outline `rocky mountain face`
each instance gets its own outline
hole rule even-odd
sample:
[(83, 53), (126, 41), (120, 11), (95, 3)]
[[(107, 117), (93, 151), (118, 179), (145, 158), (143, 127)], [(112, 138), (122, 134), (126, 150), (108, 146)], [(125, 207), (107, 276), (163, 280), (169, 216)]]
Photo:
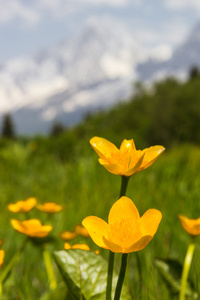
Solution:
[(45, 50), (30, 58), (26, 58), (10, 61), (0, 66), (0, 97), (1, 101), (0, 110), (1, 115), (6, 112), (11, 111), (16, 128), (17, 133), (24, 134), (47, 133), (52, 125), (52, 122), (59, 121), (66, 125), (70, 126), (80, 121), (86, 113), (105, 108), (122, 99), (126, 99), (131, 92), (132, 88), (132, 82), (136, 79), (135, 67), (138, 62), (143, 60), (145, 55), (139, 46), (133, 39), (132, 35), (128, 31), (117, 24), (102, 24), (102, 26), (94, 22), (90, 22), (76, 37), (57, 46), (51, 49)]
[(188, 75), (191, 68), (195, 66), (200, 68), (200, 22), (192, 31), (182, 44), (175, 50), (172, 56), (169, 60), (162, 62), (157, 62), (150, 59), (144, 63), (138, 64), (137, 69), (138, 75), (141, 81), (151, 80), (157, 80), (163, 78), (167, 76), (175, 76), (180, 79), (186, 79)]

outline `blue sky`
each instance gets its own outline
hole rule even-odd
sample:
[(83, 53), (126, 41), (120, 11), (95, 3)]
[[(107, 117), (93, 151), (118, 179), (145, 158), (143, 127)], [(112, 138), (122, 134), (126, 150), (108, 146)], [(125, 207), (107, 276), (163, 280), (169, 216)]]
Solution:
[(95, 18), (99, 21), (99, 25), (104, 17), (116, 19), (131, 30), (133, 34), (133, 38), (137, 39), (144, 47), (158, 47), (163, 46), (170, 50), (177, 46), (200, 20), (200, 1), (194, 0), (33, 0), (0, 0), (1, 7), (0, 14), (0, 62), (13, 58), (33, 54), (41, 49), (45, 49), (55, 45), (62, 41), (66, 40), (80, 31), (89, 18)]

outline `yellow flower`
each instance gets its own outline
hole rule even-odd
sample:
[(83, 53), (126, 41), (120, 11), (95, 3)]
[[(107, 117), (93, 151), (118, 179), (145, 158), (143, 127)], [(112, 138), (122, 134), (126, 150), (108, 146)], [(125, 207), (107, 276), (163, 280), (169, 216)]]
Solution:
[(43, 204), (37, 204), (36, 208), (40, 211), (42, 212), (51, 213), (56, 213), (61, 211), (62, 209), (63, 211), (63, 206), (57, 204), (53, 202), (47, 202)]
[(75, 244), (71, 246), (69, 243), (65, 243), (64, 245), (64, 249), (66, 250), (73, 249), (77, 249), (90, 251), (90, 247), (86, 244)]
[(193, 236), (195, 236), (200, 235), (200, 218), (194, 219), (190, 219), (183, 215), (179, 215), (179, 220), (183, 229), (189, 234)]
[(141, 218), (135, 205), (132, 200), (127, 197), (123, 196), (117, 201), (113, 205), (109, 213), (108, 219), (108, 223), (101, 219), (95, 216), (89, 216), (85, 218), (82, 222), (83, 226), (87, 229), (90, 235), (93, 240), (98, 246), (106, 249), (110, 249), (111, 251), (116, 253), (120, 252), (123, 253), (127, 253), (142, 250), (151, 241), (155, 234), (158, 228), (160, 222), (162, 218), (161, 212), (155, 209), (151, 209), (147, 210), (145, 214)]
[(40, 221), (37, 219), (32, 219), (21, 221), (14, 219), (12, 219), (11, 222), (12, 225), (15, 230), (26, 235), (30, 237), (35, 237), (42, 238), (47, 236), (52, 229), (52, 226), (50, 225), (42, 225)]
[(4, 262), (5, 255), (5, 251), (4, 250), (0, 250), (0, 270)]
[(89, 237), (90, 236), (87, 230), (86, 231), (86, 227), (85, 229), (82, 225), (77, 225), (79, 224), (75, 225), (75, 233), (78, 235), (85, 237)]
[(107, 140), (103, 138), (98, 137), (94, 137), (90, 140), (90, 144), (99, 156), (99, 163), (105, 167), (108, 171), (116, 175), (132, 176), (134, 174), (142, 170), (147, 168), (152, 165), (155, 161), (162, 153), (166, 149), (162, 146), (153, 146), (149, 148), (142, 150), (136, 150), (135, 145), (133, 139), (129, 140), (124, 139), (119, 149), (112, 143)]
[(37, 203), (37, 199), (35, 198), (29, 198), (26, 200), (21, 200), (17, 202), (14, 204), (9, 204), (8, 206), (8, 210), (9, 210), (14, 213), (23, 213), (28, 212), (35, 207), (36, 203)]
[(66, 231), (61, 233), (59, 234), (61, 235), (59, 235), (61, 239), (66, 240), (72, 240), (76, 238), (77, 236), (76, 232), (72, 231)]

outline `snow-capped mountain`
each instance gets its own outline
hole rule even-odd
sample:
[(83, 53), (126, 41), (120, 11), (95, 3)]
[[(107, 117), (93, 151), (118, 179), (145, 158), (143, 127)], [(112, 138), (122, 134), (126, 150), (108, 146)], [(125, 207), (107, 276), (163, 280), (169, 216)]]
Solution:
[(195, 28), (185, 41), (174, 52), (170, 59), (163, 61), (153, 59), (149, 50), (142, 47), (134, 38), (133, 34), (119, 22), (108, 19), (101, 19), (101, 26), (98, 21), (90, 20), (79, 34), (71, 39), (49, 49), (41, 51), (32, 57), (17, 59), (0, 64), (0, 125), (3, 114), (11, 112), (17, 133), (22, 134), (48, 133), (54, 121), (60, 121), (65, 125), (70, 126), (78, 122), (89, 112), (106, 108), (121, 100), (125, 101), (132, 92), (133, 83), (135, 80), (150, 81), (172, 75), (182, 79), (187, 77), (190, 68), (195, 65), (200, 67), (200, 24)]
[(108, 107), (118, 100), (127, 98), (132, 90), (132, 83), (137, 77), (135, 70), (137, 63), (142, 61), (146, 58), (146, 54), (128, 31), (116, 22), (105, 20), (101, 26), (96, 21), (90, 21), (84, 29), (74, 38), (50, 49), (43, 51), (32, 57), (14, 60), (0, 65), (0, 114), (11, 111), (16, 128), (17, 133), (24, 134), (47, 133), (53, 121), (57, 120), (61, 121), (66, 125), (71, 125), (79, 121), (87, 112), (102, 108)]
[(138, 64), (137, 69), (138, 75), (141, 80), (150, 80), (161, 79), (167, 76), (171, 76), (171, 75), (183, 80), (187, 78), (189, 73), (190, 69), (195, 66), (200, 68), (200, 22), (192, 31), (182, 44), (176, 49), (170, 59), (166, 61), (160, 62), (150, 59), (144, 63)]

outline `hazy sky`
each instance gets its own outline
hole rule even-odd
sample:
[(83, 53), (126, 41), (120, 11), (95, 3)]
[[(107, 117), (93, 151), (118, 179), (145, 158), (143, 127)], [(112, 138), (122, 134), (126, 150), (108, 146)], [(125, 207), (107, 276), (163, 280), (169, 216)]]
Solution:
[(116, 19), (132, 31), (134, 37), (146, 47), (163, 47), (169, 51), (181, 42), (189, 32), (200, 20), (200, 1), (196, 0), (6, 0), (0, 0), (0, 4), (1, 8), (0, 13), (0, 63), (8, 59), (26, 55), (33, 54), (41, 49), (45, 49), (67, 39), (81, 30), (89, 18), (96, 18), (101, 25), (101, 21), (104, 17)]

